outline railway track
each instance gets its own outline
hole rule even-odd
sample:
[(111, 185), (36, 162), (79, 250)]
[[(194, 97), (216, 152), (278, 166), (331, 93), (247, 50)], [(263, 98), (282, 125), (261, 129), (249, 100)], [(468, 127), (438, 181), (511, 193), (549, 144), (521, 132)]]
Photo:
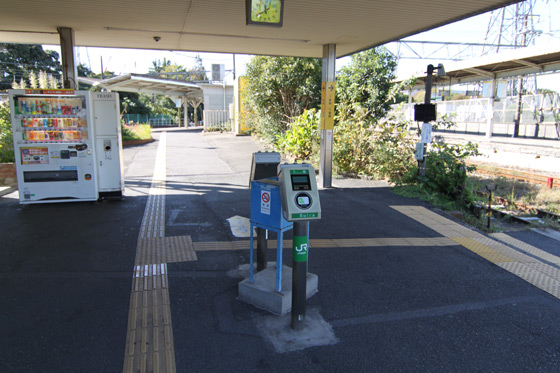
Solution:
[(519, 180), (525, 181), (530, 183), (550, 186), (552, 188), (560, 188), (560, 178), (552, 178), (548, 176), (532, 173), (491, 166), (482, 165), (470, 162), (467, 162), (468, 165), (472, 165), (477, 167), (476, 173), (487, 175), (502, 177)]
[[(504, 209), (494, 207), (490, 208), (492, 215), (503, 217), (508, 217), (517, 222), (524, 224), (531, 224), (540, 220), (546, 220), (555, 221), (560, 224), (560, 215), (547, 211), (525, 204), (510, 201), (505, 198), (497, 196), (493, 196), (493, 202), (500, 206), (504, 206)], [(481, 211), (488, 211), (488, 205), (479, 204), (477, 207)], [(488, 193), (479, 192), (478, 195), (485, 198), (488, 198)], [(514, 210), (510, 210), (513, 206)]]

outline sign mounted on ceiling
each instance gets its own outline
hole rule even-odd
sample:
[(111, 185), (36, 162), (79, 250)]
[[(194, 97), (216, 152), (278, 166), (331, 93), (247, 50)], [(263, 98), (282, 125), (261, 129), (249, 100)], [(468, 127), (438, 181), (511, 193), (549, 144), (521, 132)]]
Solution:
[(246, 0), (246, 25), (259, 25), (277, 27), (282, 27), (283, 23), (283, 18), (284, 0)]

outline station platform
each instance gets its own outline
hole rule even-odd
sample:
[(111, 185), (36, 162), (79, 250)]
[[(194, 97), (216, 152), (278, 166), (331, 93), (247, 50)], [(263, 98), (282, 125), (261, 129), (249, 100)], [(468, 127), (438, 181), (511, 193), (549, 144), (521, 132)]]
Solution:
[[(126, 193), (124, 200), (63, 204), (19, 205), (15, 191), (0, 197), (0, 224), (2, 236), (0, 271), (0, 364), (5, 372), (110, 372), (337, 371), (557, 371), (560, 354), (560, 245), (554, 235), (546, 236), (530, 230), (486, 235), (467, 226), (423, 201), (396, 196), (384, 182), (352, 179), (333, 179), (334, 188), (321, 190), (322, 220), (310, 223), (309, 271), (318, 276), (318, 292), (307, 301), (307, 312), (330, 336), (290, 333), (288, 320), (239, 301), (237, 284), (248, 276), (249, 238), (231, 230), (230, 217), (250, 217), (249, 176), (252, 152), (264, 149), (251, 138), (189, 130), (155, 131), (156, 142), (124, 149)], [(276, 237), (270, 236), (268, 261), (275, 260)], [(283, 264), (291, 265), (291, 250), (284, 250)], [(291, 235), (285, 234), (284, 248), (291, 248)]]

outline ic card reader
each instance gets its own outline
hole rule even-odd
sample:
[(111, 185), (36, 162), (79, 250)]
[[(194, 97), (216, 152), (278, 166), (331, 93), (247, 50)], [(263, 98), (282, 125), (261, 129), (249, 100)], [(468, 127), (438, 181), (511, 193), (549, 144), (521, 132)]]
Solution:
[(280, 164), (278, 167), (278, 172), (282, 203), (282, 209), (284, 218), (288, 221), (300, 221), (317, 220), (321, 218), (321, 211), (319, 195), (316, 180), (314, 168), (309, 164)]

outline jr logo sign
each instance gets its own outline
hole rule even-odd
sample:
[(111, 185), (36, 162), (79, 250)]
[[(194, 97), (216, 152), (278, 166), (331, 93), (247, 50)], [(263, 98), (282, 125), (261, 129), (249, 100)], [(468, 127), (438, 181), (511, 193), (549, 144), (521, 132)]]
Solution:
[(293, 260), (297, 262), (304, 262), (308, 260), (308, 245), (307, 236), (294, 236), (293, 255)]

